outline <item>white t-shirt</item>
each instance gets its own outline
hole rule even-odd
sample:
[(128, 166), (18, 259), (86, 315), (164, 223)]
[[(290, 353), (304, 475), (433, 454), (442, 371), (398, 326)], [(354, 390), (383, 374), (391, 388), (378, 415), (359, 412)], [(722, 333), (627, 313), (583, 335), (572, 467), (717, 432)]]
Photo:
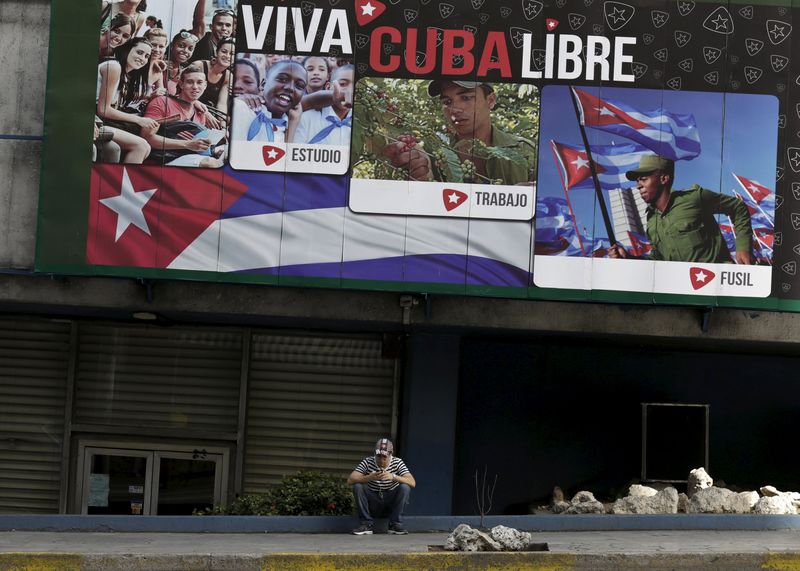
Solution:
[[(293, 142), (300, 144), (307, 144), (319, 133), (328, 127), (332, 124), (326, 117), (332, 116), (338, 119), (338, 117), (331, 106), (327, 106), (320, 110), (310, 110), (303, 112)], [(342, 145), (349, 146), (352, 132), (352, 126), (335, 127), (325, 138), (316, 142), (315, 144), (336, 145)], [(352, 118), (352, 111), (350, 111), (346, 118)]]
[[(233, 106), (233, 115), (231, 131), (231, 138), (235, 140), (248, 141), (248, 133), (251, 125), (256, 118), (256, 113), (250, 109), (248, 105), (240, 99), (234, 99)], [(285, 126), (276, 126), (273, 130), (273, 142), (281, 143), (285, 141)], [(266, 132), (267, 125), (261, 122), (258, 132), (252, 141), (265, 142), (270, 142)], [(270, 112), (265, 106), (260, 109), (267, 117), (273, 118)], [(286, 120), (288, 125), (288, 118), (285, 114), (277, 118)]]

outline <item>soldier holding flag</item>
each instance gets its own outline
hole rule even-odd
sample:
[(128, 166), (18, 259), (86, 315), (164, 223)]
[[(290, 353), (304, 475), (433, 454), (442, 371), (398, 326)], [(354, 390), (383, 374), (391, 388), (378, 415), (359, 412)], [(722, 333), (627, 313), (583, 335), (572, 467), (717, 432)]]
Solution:
[[(716, 193), (696, 185), (687, 190), (671, 190), (674, 179), (674, 161), (652, 154), (642, 156), (638, 168), (626, 172), (626, 178), (637, 183), (637, 187), (643, 200), (648, 204), (647, 215), (647, 235), (652, 244), (651, 260), (709, 263), (732, 263), (731, 256), (714, 215), (725, 214), (731, 218), (736, 235), (735, 263), (751, 265), (755, 263), (752, 248), (753, 233), (748, 209), (741, 200)], [(619, 243), (609, 248), (609, 258), (633, 258)]]

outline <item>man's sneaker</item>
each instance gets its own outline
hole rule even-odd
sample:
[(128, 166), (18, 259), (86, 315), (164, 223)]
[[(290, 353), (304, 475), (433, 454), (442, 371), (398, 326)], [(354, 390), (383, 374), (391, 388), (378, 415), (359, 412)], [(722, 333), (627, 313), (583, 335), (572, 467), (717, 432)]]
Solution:
[(400, 535), (404, 535), (409, 534), (407, 530), (402, 524), (398, 523), (389, 524), (388, 531), (389, 534)]
[(352, 530), (352, 534), (357, 535), (369, 535), (373, 534), (373, 529), (372, 525), (368, 524), (363, 524), (358, 527)]

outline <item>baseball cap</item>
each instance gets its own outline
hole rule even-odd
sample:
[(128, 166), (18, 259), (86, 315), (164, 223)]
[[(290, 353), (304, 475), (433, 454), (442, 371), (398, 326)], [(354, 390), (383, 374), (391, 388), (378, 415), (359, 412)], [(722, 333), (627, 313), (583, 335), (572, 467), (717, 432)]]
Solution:
[(393, 454), (393, 445), (392, 441), (386, 438), (381, 438), (376, 442), (375, 449), (375, 455), (389, 456)]
[(645, 176), (658, 170), (662, 170), (670, 173), (674, 172), (674, 161), (655, 155), (643, 155), (640, 159), (638, 168), (626, 172), (626, 176), (628, 180), (634, 181), (640, 176)]
[(492, 84), (484, 82), (459, 81), (443, 80), (432, 80), (429, 84), (427, 89), (429, 97), (437, 97), (441, 95), (442, 85), (445, 82), (450, 82), (467, 89), (473, 89), (483, 85), (486, 85), (493, 92), (493, 88)]

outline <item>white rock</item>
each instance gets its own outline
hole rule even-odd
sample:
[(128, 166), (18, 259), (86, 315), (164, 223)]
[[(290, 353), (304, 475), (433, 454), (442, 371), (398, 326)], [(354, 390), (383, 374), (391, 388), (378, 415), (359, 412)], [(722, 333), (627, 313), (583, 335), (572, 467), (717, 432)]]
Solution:
[(777, 490), (774, 486), (768, 485), (760, 488), (762, 495), (769, 497), (788, 497), (792, 500), (796, 502), (800, 502), (800, 493), (796, 492), (784, 492)]
[(755, 491), (749, 491), (747, 492), (742, 492), (738, 493), (733, 504), (734, 509), (733, 513), (751, 513), (759, 498), (759, 494)]
[(580, 502), (576, 504), (573, 504), (566, 509), (563, 513), (567, 515), (586, 514), (602, 514), (606, 513), (606, 509), (604, 505), (596, 500), (590, 500), (586, 502)]
[(759, 514), (783, 515), (786, 514), (796, 514), (797, 510), (791, 498), (784, 496), (767, 496), (759, 498), (753, 510), (753, 512)]
[(618, 514), (672, 514), (677, 513), (678, 503), (678, 493), (675, 488), (669, 487), (651, 496), (636, 496), (632, 495), (615, 501), (611, 509), (611, 513)]
[(678, 513), (688, 513), (689, 499), (686, 493), (680, 493), (678, 496), (678, 502), (677, 509)]
[(697, 491), (690, 499), (688, 510), (689, 513), (750, 513), (758, 500), (758, 493), (754, 491), (738, 493), (732, 491), (724, 488), (711, 487)]
[(578, 491), (572, 499), (570, 503), (574, 505), (578, 503), (591, 502), (597, 501), (593, 494), (588, 491)]
[(605, 513), (605, 508), (602, 503), (597, 500), (591, 492), (587, 491), (578, 491), (572, 499), (568, 508), (561, 513), (569, 515), (582, 514), (601, 514)]
[(489, 535), (497, 542), (502, 545), (504, 550), (511, 551), (521, 551), (526, 549), (531, 542), (531, 533), (520, 531), (516, 529), (498, 525), (490, 530)]
[(553, 503), (551, 507), (554, 514), (558, 514), (562, 513), (568, 509), (572, 505), (568, 502), (564, 501), (558, 501)]
[(451, 533), (445, 541), (444, 549), (452, 551), (466, 551), (470, 552), (483, 551), (502, 551), (504, 547), (487, 534), (466, 524), (460, 524)]
[(690, 470), (687, 483), (687, 494), (690, 499), (698, 490), (709, 488), (713, 486), (713, 480), (703, 467)]
[(726, 513), (726, 509), (735, 493), (728, 489), (715, 487), (709, 487), (697, 490), (693, 495), (690, 495), (690, 500), (688, 513)]
[(659, 491), (651, 487), (636, 484), (632, 484), (629, 489), (628, 496), (641, 497), (648, 497), (655, 496)]
[(605, 514), (605, 507), (600, 501), (595, 500), (593, 501), (589, 501), (573, 504), (566, 510), (563, 513), (567, 515), (586, 514)]

